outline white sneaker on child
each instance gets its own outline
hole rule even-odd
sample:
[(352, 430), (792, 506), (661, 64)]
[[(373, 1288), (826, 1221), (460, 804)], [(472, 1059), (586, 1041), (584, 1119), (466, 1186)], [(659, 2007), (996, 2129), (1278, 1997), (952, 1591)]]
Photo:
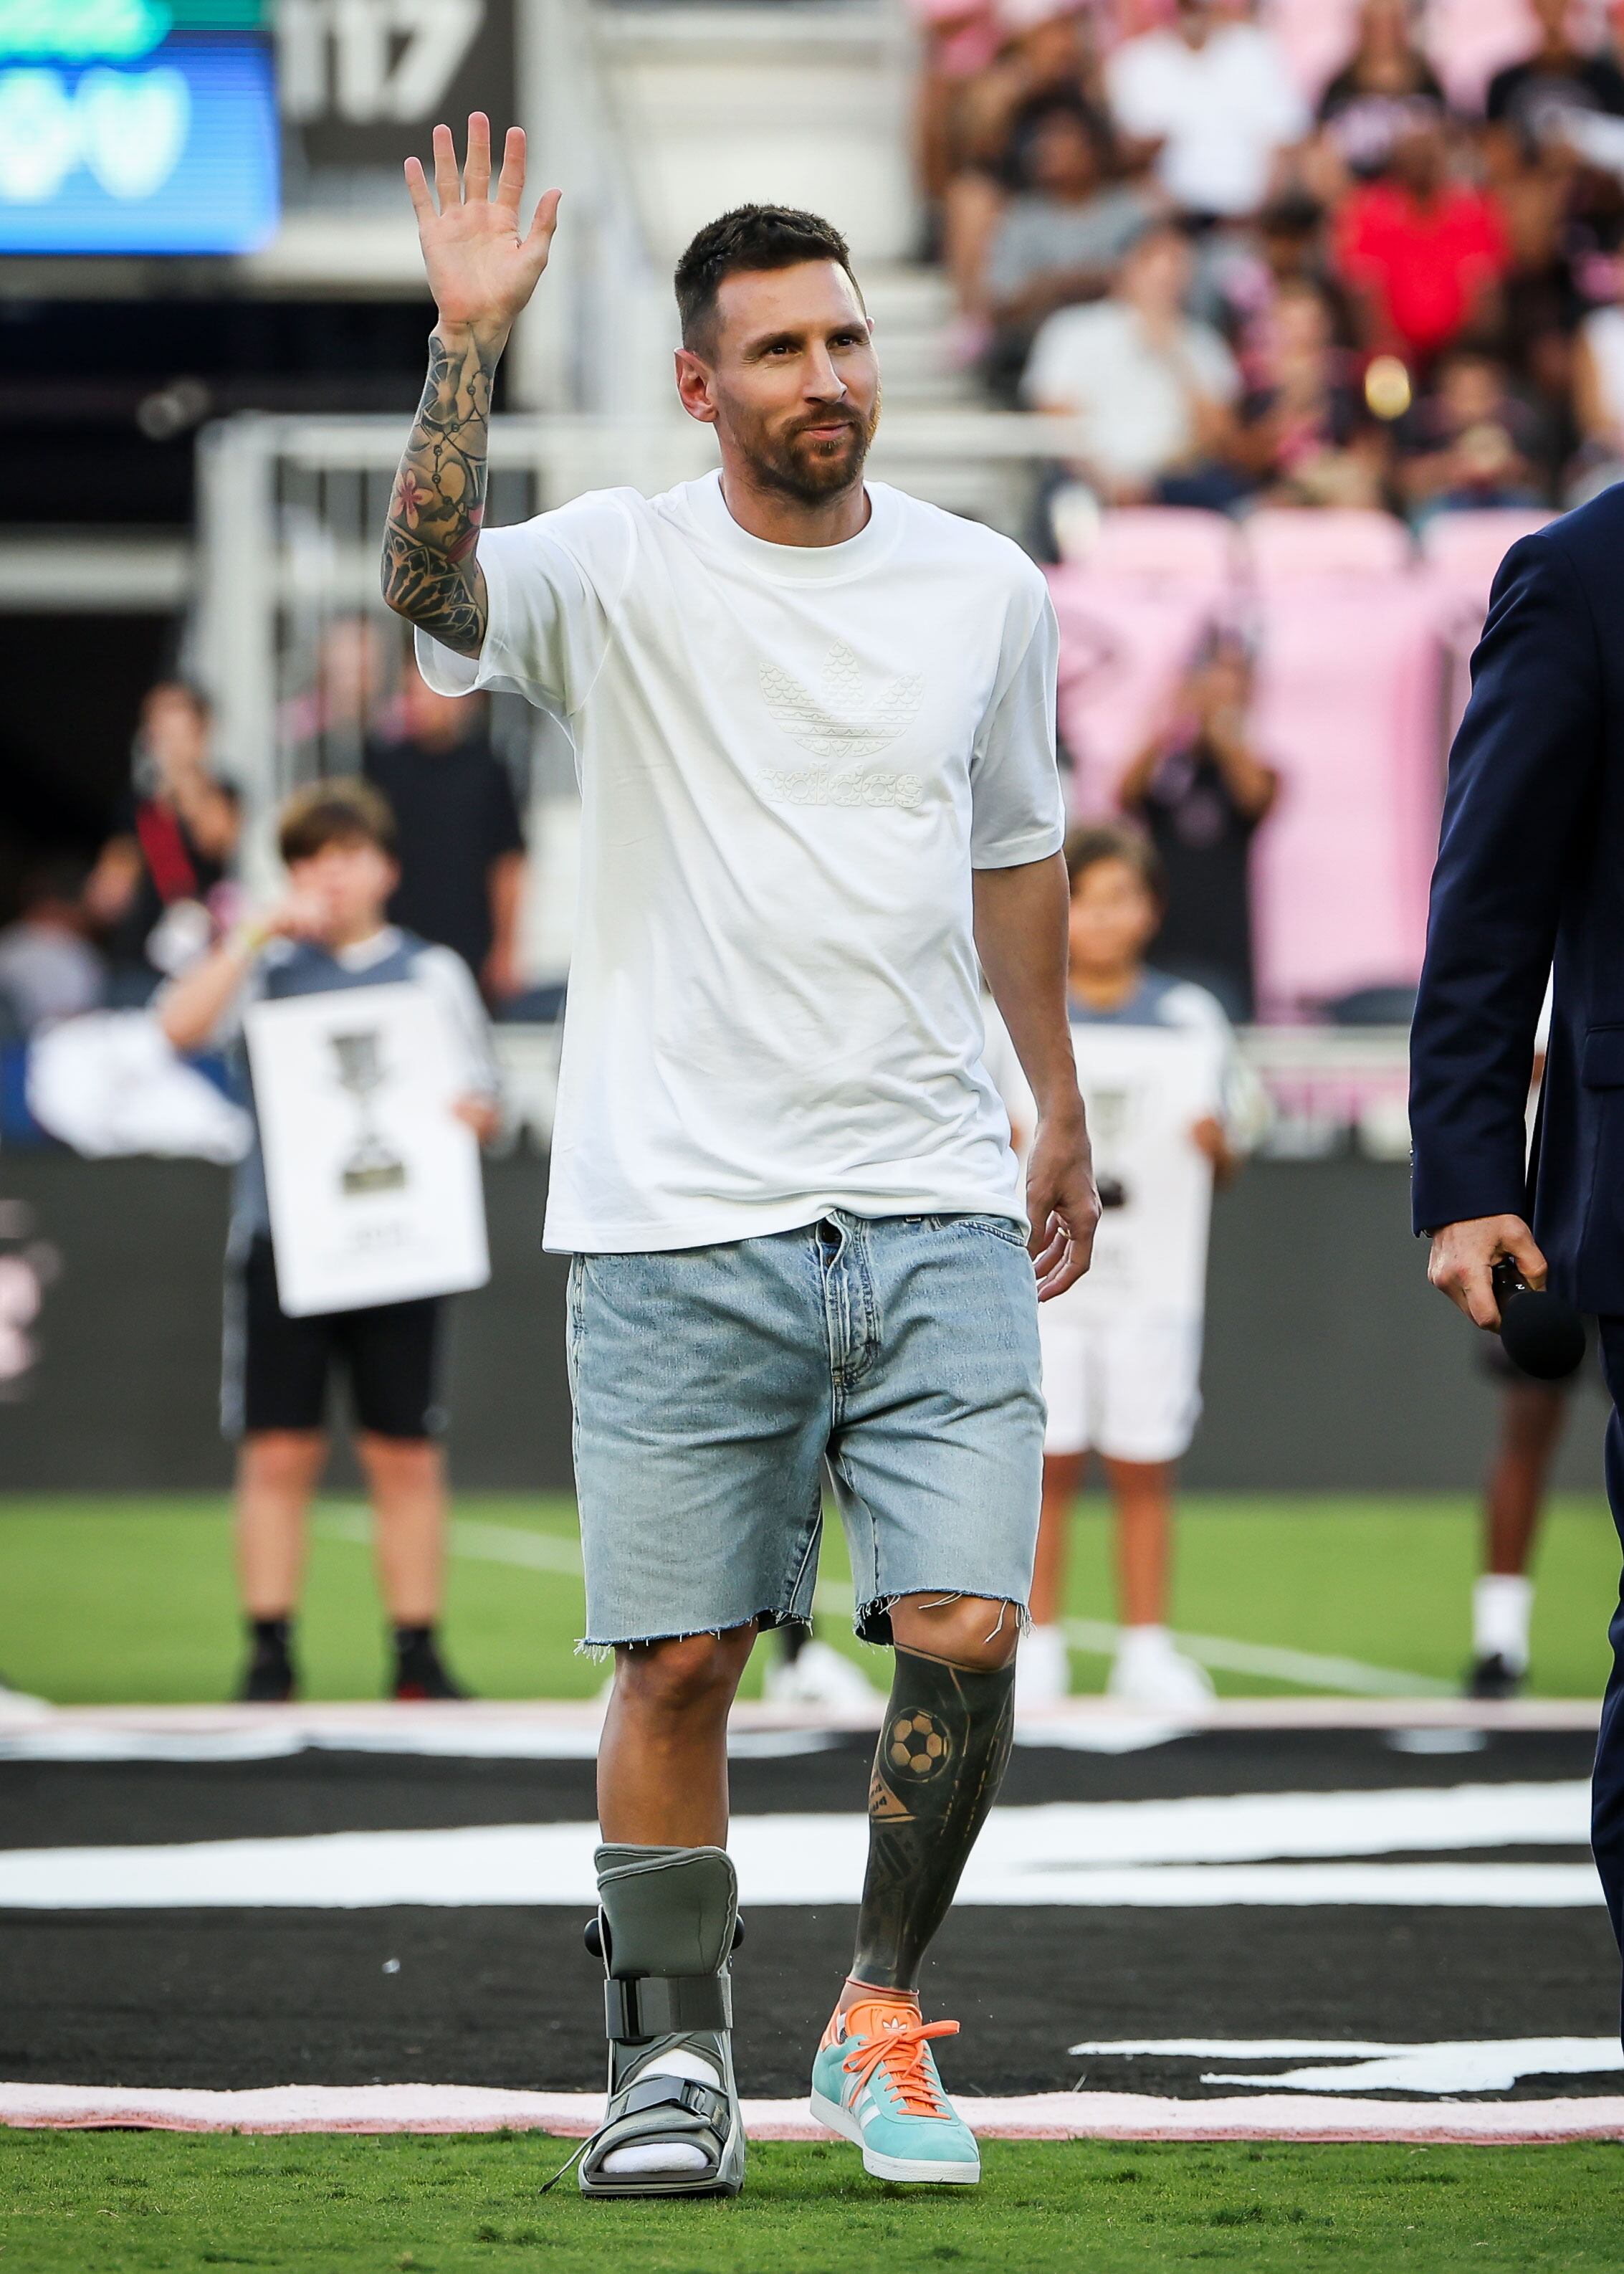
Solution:
[(763, 1676), (763, 1695), (768, 1703), (783, 1706), (818, 1706), (840, 1710), (878, 1708), (883, 1695), (869, 1683), (860, 1667), (830, 1644), (814, 1638), (806, 1641), (793, 1660), (778, 1660), (770, 1664)]
[(1211, 1678), (1199, 1663), (1177, 1652), (1167, 1630), (1161, 1626), (1139, 1626), (1124, 1629), (1107, 1684), (1108, 1694), (1124, 1703), (1162, 1711), (1200, 1711), (1214, 1695)]
[(1065, 1699), (1070, 1690), (1069, 1653), (1063, 1628), (1055, 1624), (1031, 1626), (1021, 1639), (1016, 1660), (1015, 1698), (1017, 1711), (1051, 1706)]

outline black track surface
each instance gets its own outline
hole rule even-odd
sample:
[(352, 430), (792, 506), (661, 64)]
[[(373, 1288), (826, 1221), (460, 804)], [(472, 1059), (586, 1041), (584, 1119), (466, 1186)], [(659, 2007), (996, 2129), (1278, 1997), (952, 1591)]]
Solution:
[[(0, 1848), (124, 1844), (366, 1830), (590, 1820), (595, 1813), (593, 1763), (584, 1760), (494, 1760), (313, 1751), (260, 1762), (175, 1766), (159, 1763), (43, 1765), (0, 1760)], [(1209, 1732), (1128, 1754), (1109, 1755), (1025, 1744), (1016, 1747), (1000, 1798), (1010, 1806), (1058, 1800), (1110, 1801), (1297, 1791), (1373, 1789), (1582, 1778), (1590, 1774), (1594, 1740), (1583, 1733), (1497, 1732), (1477, 1753), (1434, 1755), (1405, 1752), (1376, 1730)], [(847, 1737), (786, 1757), (735, 1757), (731, 1766), (735, 1813), (855, 1811), (864, 1805), (872, 1741)]]
[[(548, 1908), (0, 1913), (0, 2075), (19, 2082), (210, 2087), (412, 2082), (593, 2090), (602, 2082), (600, 1979), (572, 1911)], [(1073, 2085), (1200, 2094), (1202, 2070), (1238, 2065), (1227, 2059), (1069, 2058), (1079, 2040), (1186, 2037), (1426, 2040), (1609, 2035), (1618, 2025), (1618, 1962), (1603, 1911), (1335, 1908), (1092, 1909), (960, 1909), (939, 1937), (924, 1985), (928, 2009), (965, 2024), (943, 2059), (949, 2083), (968, 2092), (1052, 2090)], [(588, 1818), (592, 1811), (590, 1763), (491, 1762), (312, 1752), (231, 1766), (0, 1765), (0, 1841), (12, 1848)], [(1121, 1757), (1019, 1747), (1004, 1798), (1019, 1803), (1572, 1778), (1589, 1768), (1588, 1739), (1518, 1733), (1468, 1756), (1410, 1755), (1371, 1732), (1221, 1733)], [(743, 2089), (763, 2097), (804, 2093), (809, 2053), (850, 1954), (853, 1912), (833, 1908), (753, 1909), (737, 1962), (738, 2059)], [(867, 1748), (853, 1741), (801, 1756), (735, 1762), (734, 1805), (741, 1812), (859, 1808)], [(1619, 2091), (1617, 2075), (1523, 2079), (1519, 2096)]]

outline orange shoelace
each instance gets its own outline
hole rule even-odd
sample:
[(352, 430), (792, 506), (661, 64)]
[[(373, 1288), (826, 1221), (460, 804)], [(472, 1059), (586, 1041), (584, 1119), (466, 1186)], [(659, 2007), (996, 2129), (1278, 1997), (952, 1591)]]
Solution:
[(930, 2040), (959, 2033), (960, 2025), (955, 2021), (924, 2022), (887, 2018), (876, 2031), (856, 2043), (842, 2062), (843, 2069), (855, 2079), (853, 2098), (880, 2067), (900, 2097), (905, 2112), (911, 2115), (944, 2118), (950, 2112), (933, 2078), (925, 2047)]

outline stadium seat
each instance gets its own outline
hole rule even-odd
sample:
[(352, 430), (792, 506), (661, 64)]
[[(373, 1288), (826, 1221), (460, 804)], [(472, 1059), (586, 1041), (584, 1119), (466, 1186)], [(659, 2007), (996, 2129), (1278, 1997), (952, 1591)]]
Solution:
[(1555, 516), (1546, 511), (1518, 508), (1440, 515), (1428, 523), (1422, 538), (1423, 560), (1432, 600), (1432, 618), (1446, 656), (1445, 730), (1450, 740), (1462, 718), (1470, 690), (1470, 659), (1481, 633), (1493, 579), (1507, 552), (1520, 538), (1547, 524)]
[(1522, 538), (1546, 526), (1556, 516), (1545, 510), (1516, 508), (1439, 514), (1428, 523), (1421, 537), (1422, 558), (1433, 576), (1451, 587), (1477, 596), (1485, 607), (1494, 576), (1507, 550)]
[(1273, 576), (1259, 584), (1257, 745), (1282, 774), (1282, 794), (1255, 848), (1253, 882), (1259, 995), (1266, 1014), (1289, 1016), (1316, 1009), (1359, 988), (1413, 983), (1419, 971), (1441, 793), (1438, 727), (1442, 650), (1416, 575), (1328, 579)]
[(1082, 567), (1092, 576), (1114, 579), (1131, 578), (1222, 590), (1231, 582), (1235, 566), (1235, 526), (1222, 514), (1192, 508), (1150, 508), (1113, 511), (1103, 516)]
[[(1438, 572), (1417, 565), (1404, 526), (1383, 513), (1260, 511), (1245, 523), (1237, 551), (1233, 530), (1217, 516), (1147, 509), (1107, 516), (1090, 555), (1048, 572), (1061, 631), (1059, 727), (1076, 769), (1071, 805), (1081, 815), (1110, 810), (1118, 778), (1160, 720), (1180, 674), (1212, 621), (1246, 614), (1259, 639), (1257, 742), (1283, 776), (1282, 799), (1259, 840), (1254, 873), (1259, 998), (1267, 1015), (1300, 1015), (1365, 987), (1413, 985), (1419, 967), (1441, 788), (1439, 727), (1444, 645), (1440, 637)], [(1465, 535), (1435, 540), (1467, 561)]]
[(1260, 585), (1310, 578), (1391, 577), (1408, 569), (1412, 557), (1410, 537), (1401, 522), (1380, 511), (1263, 509), (1252, 516), (1244, 525), (1246, 553)]
[(1149, 734), (1208, 623), (1229, 606), (1236, 587), (1235, 527), (1222, 516), (1200, 510), (1150, 508), (1105, 514), (1086, 555), (1048, 572), (1062, 632), (1059, 710), (1060, 731), (1076, 767), (1071, 803), (1080, 814), (1110, 810), (1116, 780)]
[(1061, 631), (1058, 724), (1075, 769), (1071, 803), (1079, 816), (1100, 815), (1113, 809), (1116, 781), (1154, 727), (1214, 612), (1214, 591), (1204, 585), (1118, 585), (1069, 565), (1049, 572)]

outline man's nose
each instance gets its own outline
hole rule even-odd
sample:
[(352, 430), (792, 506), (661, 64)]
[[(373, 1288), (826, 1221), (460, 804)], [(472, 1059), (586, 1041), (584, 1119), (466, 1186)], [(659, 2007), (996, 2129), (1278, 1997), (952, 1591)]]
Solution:
[(847, 393), (846, 384), (838, 371), (826, 346), (820, 344), (815, 347), (808, 360), (806, 384), (807, 395), (818, 401), (838, 400)]

